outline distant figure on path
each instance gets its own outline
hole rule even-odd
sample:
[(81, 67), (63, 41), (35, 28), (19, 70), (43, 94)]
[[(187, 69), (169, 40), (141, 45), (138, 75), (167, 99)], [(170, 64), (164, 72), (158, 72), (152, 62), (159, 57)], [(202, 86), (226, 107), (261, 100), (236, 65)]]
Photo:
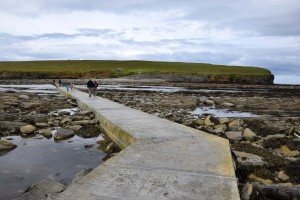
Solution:
[(66, 89), (68, 93), (70, 89), (70, 84), (66, 83)]
[(94, 84), (92, 80), (90, 79), (87, 83), (88, 93), (89, 91), (89, 96), (90, 98), (93, 91)]
[(71, 91), (74, 91), (75, 89), (75, 84), (73, 83), (71, 83)]
[(59, 87), (62, 87), (62, 82), (60, 78), (58, 82), (59, 83)]
[(97, 90), (98, 84), (95, 80), (93, 83), (94, 84), (93, 91), (93, 95), (96, 96), (97, 96)]

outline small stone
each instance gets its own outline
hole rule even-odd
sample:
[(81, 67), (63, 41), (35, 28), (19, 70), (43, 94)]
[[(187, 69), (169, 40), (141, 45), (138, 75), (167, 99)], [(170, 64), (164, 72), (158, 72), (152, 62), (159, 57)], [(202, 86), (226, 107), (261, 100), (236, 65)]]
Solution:
[(73, 130), (69, 129), (59, 128), (58, 130), (57, 128), (57, 132), (54, 135), (54, 139), (56, 140), (60, 140), (67, 139), (74, 136), (75, 134), (75, 133)]
[(220, 133), (224, 134), (225, 132), (225, 131), (224, 127), (220, 127), (215, 129), (214, 128), (213, 133), (218, 133), (216, 134)]
[(198, 119), (194, 121), (195, 124), (200, 125), (204, 125), (204, 120), (200, 119)]
[(291, 178), (287, 175), (286, 175), (284, 171), (280, 171), (277, 177), (282, 181), (285, 182), (289, 180)]
[(29, 125), (24, 125), (26, 126), (22, 126), (20, 129), (20, 132), (23, 134), (30, 134), (34, 132), (37, 128), (35, 126)]
[(244, 200), (249, 200), (251, 195), (253, 191), (253, 185), (248, 183), (246, 183), (241, 192), (241, 199)]
[(219, 121), (220, 125), (221, 124), (229, 123), (230, 122), (229, 118), (220, 118)]
[(25, 100), (29, 100), (29, 96), (27, 95), (19, 95), (19, 98)]
[(229, 126), (230, 127), (234, 127), (232, 126), (236, 127), (240, 127), (243, 126), (244, 122), (242, 119), (238, 119), (234, 120), (228, 124)]
[(269, 184), (273, 183), (272, 180), (268, 179), (264, 179), (259, 177), (254, 174), (250, 174), (248, 177), (248, 178), (257, 182), (264, 183), (265, 184)]
[(63, 125), (68, 123), (72, 122), (72, 119), (68, 117), (66, 117), (62, 119), (60, 123), (61, 124)]
[(211, 100), (205, 100), (205, 103), (209, 105), (215, 105), (215, 102)]
[(48, 123), (35, 123), (35, 126), (40, 128), (47, 127), (48, 127)]
[(70, 126), (69, 129), (76, 131), (80, 130), (82, 127), (81, 125), (72, 125), (74, 126)]
[(250, 141), (256, 137), (256, 135), (253, 131), (248, 128), (247, 127), (244, 131), (243, 136), (246, 140)]
[(212, 115), (208, 115), (205, 119), (204, 124), (207, 126), (212, 126), (215, 124), (210, 120), (211, 116)]
[(227, 138), (230, 140), (237, 141), (241, 141), (243, 139), (242, 132), (240, 131), (226, 131), (225, 133)]
[(222, 106), (229, 107), (234, 107), (234, 104), (227, 102), (225, 102), (221, 104)]
[(288, 148), (287, 145), (283, 145), (282, 147), (281, 145), (281, 153), (286, 156), (288, 157), (292, 157), (299, 156), (300, 154), (300, 152), (297, 150), (295, 150), (293, 151)]
[(47, 138), (51, 138), (52, 136), (52, 134), (50, 130), (48, 129), (41, 129), (40, 131), (39, 129), (39, 134)]
[(88, 120), (82, 120), (80, 121), (74, 121), (74, 124), (77, 125), (89, 125), (90, 121)]

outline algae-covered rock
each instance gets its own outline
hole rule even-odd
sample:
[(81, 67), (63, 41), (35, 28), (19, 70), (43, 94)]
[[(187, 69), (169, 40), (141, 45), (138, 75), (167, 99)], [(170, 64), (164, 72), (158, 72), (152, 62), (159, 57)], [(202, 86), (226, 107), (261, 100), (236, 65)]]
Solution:
[(8, 151), (16, 148), (18, 146), (8, 141), (4, 140), (0, 140), (0, 151)]
[(62, 140), (70, 138), (74, 136), (75, 134), (76, 133), (72, 130), (71, 129), (59, 128), (58, 130), (57, 128), (57, 132), (54, 135), (54, 139), (57, 140)]
[(20, 129), (20, 132), (23, 134), (30, 134), (34, 132), (37, 128), (35, 126), (31, 125), (24, 125), (26, 126), (22, 126)]

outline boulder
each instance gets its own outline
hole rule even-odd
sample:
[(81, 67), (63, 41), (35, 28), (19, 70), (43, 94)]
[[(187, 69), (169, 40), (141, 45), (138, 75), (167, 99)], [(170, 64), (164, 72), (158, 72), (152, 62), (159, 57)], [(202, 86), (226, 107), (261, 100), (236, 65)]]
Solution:
[(242, 132), (240, 131), (226, 131), (225, 133), (227, 138), (230, 140), (235, 141), (239, 141), (243, 140)]
[(18, 146), (8, 141), (4, 140), (0, 140), (0, 151), (8, 151), (16, 148)]
[(82, 128), (77, 131), (76, 130), (76, 135), (81, 136), (79, 137), (87, 138), (98, 137), (101, 132), (101, 129), (97, 126), (93, 126), (89, 125), (89, 126), (82, 127)]
[(59, 128), (58, 130), (57, 128), (57, 132), (54, 135), (54, 139), (57, 140), (62, 140), (70, 138), (74, 136), (75, 135), (75, 131), (71, 130), (72, 129)]
[(34, 132), (37, 128), (35, 126), (29, 125), (24, 125), (26, 126), (22, 126), (20, 129), (20, 131), (21, 133), (27, 135), (25, 134), (29, 134), (34, 133)]
[(243, 136), (246, 140), (250, 141), (256, 137), (256, 135), (253, 131), (248, 128), (247, 127), (244, 131)]
[(52, 199), (59, 193), (60, 193), (66, 189), (66, 186), (60, 183), (50, 180), (42, 180), (37, 183), (29, 187), (18, 199), (19, 200), (29, 200), (27, 199), (34, 200), (48, 199)]
[(204, 124), (207, 126), (211, 126), (215, 125), (214, 122), (211, 121), (212, 116), (210, 115), (208, 115), (205, 119)]
[(39, 134), (45, 137), (46, 138), (51, 138), (52, 136), (52, 134), (50, 130), (48, 129), (41, 129), (40, 131), (39, 129)]

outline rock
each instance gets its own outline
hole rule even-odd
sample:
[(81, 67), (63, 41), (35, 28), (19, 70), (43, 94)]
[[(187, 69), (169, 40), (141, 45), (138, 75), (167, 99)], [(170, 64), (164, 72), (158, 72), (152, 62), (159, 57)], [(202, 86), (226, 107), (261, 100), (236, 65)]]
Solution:
[(282, 181), (285, 182), (289, 180), (291, 178), (287, 175), (286, 175), (284, 171), (280, 171), (277, 177)]
[(207, 99), (206, 101), (205, 99), (205, 103), (209, 105), (215, 105), (215, 102), (211, 100)]
[(257, 155), (249, 153), (237, 151), (233, 151), (237, 158), (237, 162), (242, 165), (247, 166), (261, 166), (268, 163), (263, 161), (263, 158)]
[(96, 119), (92, 119), (94, 120), (90, 120), (89, 123), (90, 125), (94, 125), (98, 124), (98, 120)]
[(283, 134), (276, 134), (274, 135), (269, 135), (265, 137), (265, 140), (274, 139), (278, 138), (282, 138), (287, 137)]
[(81, 111), (76, 115), (87, 116), (89, 116), (94, 113), (91, 111)]
[(0, 131), (2, 132), (17, 133), (20, 131), (20, 127), (27, 125), (27, 124), (22, 122), (6, 121), (0, 121)]
[(250, 141), (256, 137), (256, 134), (248, 128), (247, 127), (244, 131), (243, 136), (246, 140)]
[(29, 200), (27, 199), (34, 200), (48, 199), (52, 199), (59, 193), (60, 193), (66, 189), (66, 186), (60, 183), (50, 180), (42, 180), (37, 183), (29, 187), (18, 199), (19, 200)]
[(234, 107), (234, 104), (227, 102), (225, 102), (221, 104), (222, 106), (229, 107)]
[(205, 119), (204, 124), (207, 126), (211, 126), (215, 125), (214, 122), (211, 121), (212, 116), (210, 115), (208, 115)]
[(60, 123), (62, 125), (67, 124), (73, 121), (72, 120), (72, 119), (68, 117), (66, 117), (62, 119)]
[(94, 126), (89, 125), (89, 126), (82, 127), (82, 128), (77, 131), (76, 130), (76, 135), (77, 135), (84, 138), (90, 138), (99, 136), (100, 132), (101, 134), (101, 129), (99, 127), (95, 126)]
[(239, 127), (243, 126), (244, 122), (242, 119), (238, 119), (234, 120), (227, 125), (230, 127)]
[(241, 141), (243, 139), (242, 132), (240, 131), (226, 131), (225, 133), (227, 138), (230, 140), (235, 141)]
[(253, 184), (253, 191), (251, 196), (252, 198), (250, 199), (264, 199), (262, 200), (270, 199), (293, 200), (300, 199), (300, 187), (299, 185), (295, 186), (285, 186), (281, 184)]
[(57, 128), (57, 132), (54, 135), (54, 139), (56, 140), (60, 140), (67, 139), (74, 136), (75, 134), (76, 133), (72, 130), (71, 129), (59, 128), (58, 130)]
[(89, 125), (90, 121), (91, 120), (82, 120), (80, 121), (74, 121), (73, 123), (76, 125)]
[(253, 191), (253, 185), (248, 183), (246, 184), (245, 184), (241, 192), (241, 200), (249, 200), (251, 195)]
[(76, 131), (77, 131), (83, 127), (80, 125), (72, 125), (74, 126), (70, 126), (69, 129)]
[(221, 124), (229, 123), (230, 122), (229, 118), (220, 118), (219, 121), (220, 125)]
[(204, 120), (200, 119), (198, 119), (194, 121), (195, 124), (200, 125), (204, 125)]
[(67, 111), (63, 110), (65, 111), (59, 111), (58, 114), (60, 116), (70, 115), (71, 113), (71, 111)]
[(52, 134), (50, 130), (48, 129), (41, 129), (40, 131), (39, 129), (39, 134), (45, 137), (45, 138), (49, 138), (48, 139), (52, 137)]
[(264, 179), (259, 177), (254, 174), (250, 174), (248, 177), (248, 178), (257, 182), (264, 183), (265, 184), (269, 184), (273, 183), (272, 180), (268, 179)]
[(283, 145), (282, 147), (281, 145), (281, 152), (284, 156), (291, 157), (295, 157), (300, 155), (300, 152), (297, 150), (295, 150), (293, 151), (288, 148), (287, 145)]
[(0, 151), (7, 151), (15, 149), (15, 148), (18, 146), (8, 141), (4, 140), (0, 140)]
[(48, 123), (35, 123), (35, 126), (41, 128), (48, 127)]
[(29, 96), (27, 95), (19, 95), (19, 98), (25, 100), (29, 100)]
[(28, 109), (32, 109), (37, 107), (41, 105), (40, 103), (35, 103), (23, 102), (19, 105), (23, 108)]
[(225, 132), (225, 131), (224, 127), (220, 127), (215, 129), (214, 128), (213, 133), (220, 134), (224, 134)]
[(20, 132), (23, 134), (30, 134), (34, 132), (37, 128), (35, 126), (29, 125), (24, 125), (26, 126), (22, 126), (20, 129)]
[(295, 131), (295, 127), (293, 126), (291, 127), (290, 128), (287, 132), (286, 135), (288, 136), (292, 136), (293, 135)]

